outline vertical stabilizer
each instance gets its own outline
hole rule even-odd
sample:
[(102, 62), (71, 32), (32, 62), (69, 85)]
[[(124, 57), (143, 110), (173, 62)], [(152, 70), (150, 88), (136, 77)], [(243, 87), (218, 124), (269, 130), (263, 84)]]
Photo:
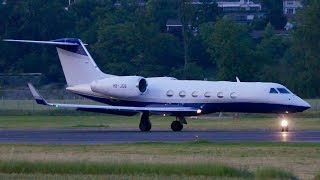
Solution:
[(54, 45), (56, 46), (59, 57), (64, 73), (68, 86), (73, 86), (83, 84), (88, 84), (95, 80), (97, 80), (113, 76), (108, 74), (103, 73), (98, 67), (84, 45), (80, 39), (70, 38), (63, 38), (65, 39), (60, 39), (49, 41), (45, 41), (23, 40), (5, 39), (4, 41), (15, 42), (30, 43), (43, 44)]
[(68, 86), (72, 86), (82, 84), (86, 84), (90, 83), (95, 80), (97, 80), (111, 76), (112, 75), (105, 74), (100, 70), (89, 53), (84, 45), (81, 40), (77, 39), (65, 38), (67, 39), (62, 39), (54, 40), (54, 42), (58, 42), (71, 43), (78, 44), (76, 45), (58, 45), (56, 46), (59, 57), (64, 73)]

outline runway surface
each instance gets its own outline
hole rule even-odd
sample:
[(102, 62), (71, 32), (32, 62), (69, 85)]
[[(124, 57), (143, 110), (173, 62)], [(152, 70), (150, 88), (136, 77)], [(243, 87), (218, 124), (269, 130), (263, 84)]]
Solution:
[(143, 142), (179, 142), (194, 141), (198, 139), (205, 140), (212, 142), (320, 142), (320, 131), (292, 131), (287, 133), (283, 133), (276, 131), (267, 130), (245, 131), (184, 131), (180, 132), (164, 131), (157, 131), (145, 132), (125, 130), (86, 130), (64, 129), (48, 129), (46, 130), (0, 130), (0, 143), (24, 143), (47, 144), (99, 144), (120, 143)]

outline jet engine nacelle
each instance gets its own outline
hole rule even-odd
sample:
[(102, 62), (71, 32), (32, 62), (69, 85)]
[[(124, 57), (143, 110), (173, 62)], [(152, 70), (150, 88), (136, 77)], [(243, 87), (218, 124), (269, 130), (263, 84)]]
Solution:
[(92, 82), (90, 86), (92, 91), (98, 93), (113, 97), (134, 97), (142, 95), (147, 91), (148, 85), (146, 79), (142, 77), (138, 76), (122, 76), (120, 77), (112, 77), (99, 80)]

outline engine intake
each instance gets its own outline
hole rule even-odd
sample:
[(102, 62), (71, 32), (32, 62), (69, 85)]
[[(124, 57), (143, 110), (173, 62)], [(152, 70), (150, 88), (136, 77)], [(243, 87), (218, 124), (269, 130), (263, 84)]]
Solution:
[(142, 93), (145, 93), (147, 90), (148, 85), (146, 79), (142, 78), (141, 78), (138, 84), (139, 91)]
[(98, 93), (113, 97), (134, 97), (142, 95), (147, 92), (148, 86), (146, 79), (142, 77), (138, 76), (118, 76), (120, 77), (115, 77), (107, 78), (99, 80), (92, 82), (90, 86), (92, 91)]

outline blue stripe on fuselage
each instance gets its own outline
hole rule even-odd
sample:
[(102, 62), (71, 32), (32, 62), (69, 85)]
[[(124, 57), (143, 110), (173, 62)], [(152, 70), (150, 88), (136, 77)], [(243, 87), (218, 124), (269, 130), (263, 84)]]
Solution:
[[(173, 104), (169, 104), (172, 105), (188, 107), (192, 107), (198, 109), (202, 109), (202, 114), (208, 114), (218, 112), (225, 112), (260, 113), (270, 113), (283, 114), (287, 112), (292, 113), (301, 112), (309, 108), (308, 107), (288, 105), (276, 104), (261, 103), (239, 102), (235, 102), (231, 103), (205, 103), (207, 104), (199, 103), (195, 103)], [(129, 101), (119, 100), (108, 99), (99, 97), (95, 97), (81, 94), (77, 94), (79, 95), (92, 100), (110, 105), (117, 106), (128, 106), (137, 107), (155, 106), (160, 106), (169, 105), (164, 103), (148, 102)]]

